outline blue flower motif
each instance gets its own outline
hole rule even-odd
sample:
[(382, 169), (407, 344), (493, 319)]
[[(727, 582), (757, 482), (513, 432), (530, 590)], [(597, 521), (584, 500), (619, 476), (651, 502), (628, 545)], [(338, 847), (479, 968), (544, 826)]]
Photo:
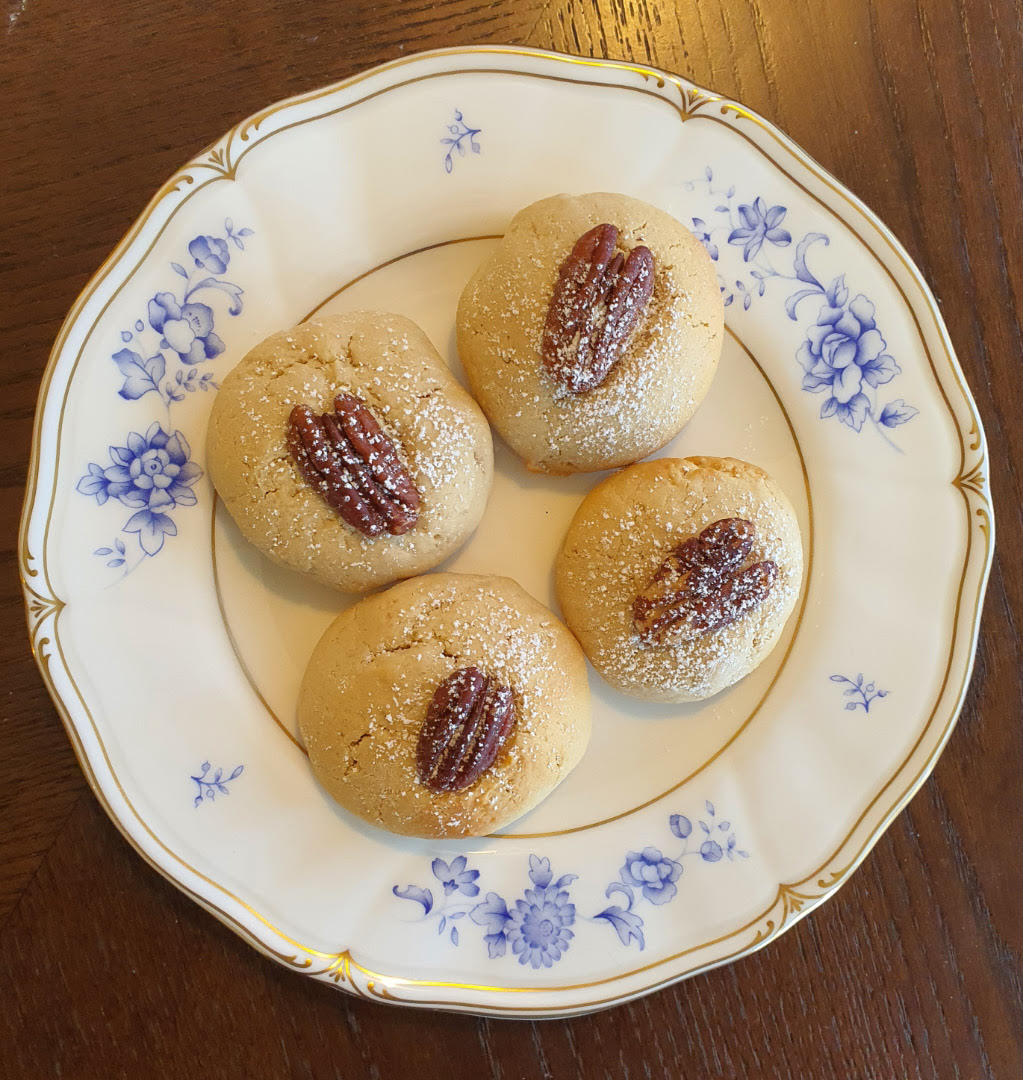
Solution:
[(693, 226), (692, 233), (703, 246), (712, 260), (717, 261), (719, 257), (719, 251), (717, 246), (712, 239), (711, 234), (706, 223), (702, 218), (692, 218)]
[(487, 945), (489, 957), (493, 959), (505, 955), (507, 942), (505, 928), (510, 918), (507, 906), (502, 897), (493, 892), (488, 892), (483, 903), (474, 907), (470, 913), (471, 920), (486, 929), (484, 940)]
[(704, 861), (711, 862), (718, 862), (723, 856), (724, 852), (720, 845), (715, 840), (709, 840), (702, 843), (699, 852)]
[(669, 818), (669, 826), (673, 834), (680, 839), (685, 839), (691, 835), (692, 831), (692, 824), (689, 818), (681, 814), (672, 814)]
[(188, 245), (189, 254), (193, 257), (196, 267), (201, 267), (215, 274), (223, 273), (231, 260), (226, 241), (222, 239), (210, 236), (200, 236), (193, 239)]
[(575, 905), (569, 901), (568, 890), (559, 888), (555, 885), (526, 890), (523, 898), (518, 900), (510, 910), (506, 931), (513, 953), (518, 956), (519, 964), (529, 964), (535, 969), (552, 966), (567, 949), (574, 934), (569, 928), (575, 922)]
[(748, 262), (758, 254), (765, 240), (776, 246), (786, 246), (791, 243), (791, 233), (779, 227), (787, 212), (785, 207), (778, 205), (768, 208), (762, 197), (757, 196), (753, 204), (740, 204), (738, 211), (744, 227), (732, 230), (728, 238), (728, 244), (743, 246), (743, 261)]
[[(762, 195), (735, 205), (735, 185), (714, 187), (714, 171), (707, 165), (702, 176), (682, 183), (686, 191), (705, 190), (708, 201), (705, 217), (692, 216), (691, 232), (721, 269), (717, 277), (724, 307), (741, 305), (743, 311), (749, 311), (757, 298), (765, 297), (772, 282), (798, 282), (783, 302), (787, 316), (799, 322), (798, 310), (805, 300), (816, 299), (819, 307), (817, 324), (807, 328), (805, 342), (797, 355), (804, 371), (803, 389), (812, 392), (830, 391), (820, 411), (820, 419), (835, 417), (859, 434), (868, 418), (876, 430), (896, 451), (900, 449), (886, 432), (908, 423), (919, 411), (900, 398), (882, 405), (876, 389), (892, 380), (902, 370), (886, 350), (887, 346), (874, 321), (874, 306), (862, 293), (851, 301), (842, 275), (826, 286), (808, 266), (808, 253), (817, 245), (830, 246), (828, 234), (808, 231), (796, 240), (783, 225), (789, 209), (781, 205), (769, 205)], [(765, 258), (765, 244), (780, 248), (795, 246), (791, 271)], [(726, 249), (717, 234), (725, 233), (728, 245), (741, 248), (745, 270), (733, 277)]]
[(109, 481), (108, 493), (129, 506), (146, 507), (151, 510), (168, 509), (176, 504), (193, 505), (198, 501), (191, 487), (201, 475), (200, 467), (190, 460), (190, 447), (180, 431), (169, 434), (154, 422), (143, 436), (133, 432), (129, 434), (126, 447), (111, 447), (111, 457), (116, 462), (103, 473)]
[(173, 294), (169, 292), (159, 292), (148, 302), (148, 319), (152, 328), (163, 335), (166, 346), (176, 352), (184, 364), (193, 365), (215, 357), (224, 351), (224, 343), (213, 330), (213, 311), (207, 305), (199, 303), (178, 304)]
[(216, 794), (229, 795), (230, 791), (227, 785), (238, 778), (244, 772), (244, 765), (239, 765), (227, 776), (223, 776), (223, 769), (218, 767), (210, 778), (209, 774), (211, 767), (210, 761), (204, 761), (201, 766), (199, 774), (191, 776), (191, 780), (197, 784), (197, 793), (194, 799), (194, 807), (200, 806), (204, 801), (215, 801)]
[(485, 940), (490, 958), (504, 956), (509, 942), (521, 965), (529, 964), (534, 968), (549, 967), (561, 958), (574, 934), (569, 928), (575, 922), (575, 905), (570, 902), (567, 887), (578, 876), (573, 874), (563, 875), (554, 881), (549, 859), (530, 854), (529, 876), (535, 888), (526, 890), (523, 897), (509, 907), (501, 896), (493, 892), (487, 893), (484, 902), (475, 906), (470, 913), (471, 920), (486, 929)]
[(466, 857), (461, 855), (453, 859), (450, 864), (439, 858), (435, 858), (432, 863), (432, 870), (434, 875), (442, 884), (446, 896), (456, 892), (472, 897), (478, 896), (480, 888), (474, 883), (479, 876), (479, 870), (466, 870), (467, 861)]
[(626, 861), (620, 872), (621, 881), (627, 885), (641, 889), (643, 896), (653, 904), (660, 905), (669, 902), (677, 893), (676, 882), (683, 871), (680, 863), (663, 856), (660, 850), (654, 847), (646, 847), (640, 852), (629, 851), (626, 855)]
[(162, 548), (165, 535), (176, 535), (176, 525), (165, 512), (177, 505), (194, 505), (198, 500), (191, 488), (202, 475), (200, 467), (190, 460), (191, 450), (184, 436), (179, 430), (170, 435), (154, 422), (143, 436), (135, 432), (129, 433), (126, 446), (108, 448), (113, 465), (104, 468), (94, 463), (89, 463), (87, 475), (81, 478), (75, 488), (81, 493), (95, 497), (100, 505), (112, 497), (137, 511), (126, 523), (123, 531), (138, 533), (141, 547), (147, 555), (154, 555)]
[[(490, 959), (502, 958), (510, 952), (524, 966), (550, 968), (562, 958), (574, 939), (577, 912), (568, 889), (578, 876), (566, 873), (555, 879), (549, 858), (529, 854), (529, 885), (520, 898), (510, 903), (497, 892), (487, 892), (480, 903), (467, 903), (458, 896), (476, 897), (480, 891), (478, 871), (469, 869), (466, 856), (457, 856), (449, 863), (438, 857), (432, 860), (432, 872), (445, 891), (442, 900), (435, 905), (432, 890), (412, 884), (391, 889), (396, 897), (421, 905), (422, 911), (419, 921), (435, 923), (438, 936), (446, 933), (452, 945), (459, 945), (460, 935), (455, 923), (465, 918), (483, 929), (484, 939)], [(634, 909), (641, 899), (660, 907), (677, 895), (683, 859), (689, 857), (708, 863), (749, 858), (749, 853), (738, 848), (731, 821), (717, 819), (714, 805), (707, 800), (704, 805), (710, 821), (696, 821), (706, 839), (692, 851), (687, 839), (694, 834), (694, 821), (678, 812), (669, 816), (667, 825), (673, 835), (685, 841), (682, 851), (673, 860), (653, 846), (627, 853), (620, 877), (606, 887), (604, 896), (613, 903), (584, 921), (612, 926), (622, 946), (636, 945), (645, 950), (644, 918)]]
[[(190, 258), (170, 262), (170, 269), (184, 280), (180, 293), (160, 291), (146, 301), (146, 318), (136, 318), (119, 332), (121, 345), (110, 357), (122, 378), (118, 393), (124, 400), (137, 401), (154, 392), (167, 408), (167, 430), (155, 422), (144, 435), (132, 431), (124, 446), (109, 447), (111, 465), (88, 463), (86, 474), (79, 479), (75, 490), (103, 504), (112, 498), (135, 510), (121, 531), (137, 534), (143, 558), (126, 567), (125, 574), (162, 549), (166, 536), (177, 535), (177, 526), (167, 512), (179, 505), (196, 505), (197, 499), (191, 488), (202, 474), (181, 431), (173, 431), (169, 418), (174, 405), (194, 393), (219, 389), (212, 370), (203, 372), (197, 366), (224, 353), (225, 343), (214, 330), (214, 308), (193, 298), (200, 292), (220, 291), (228, 297), (227, 313), (233, 317), (242, 313), (243, 288), (218, 276), (231, 264), (231, 243), (241, 252), (254, 230), (236, 227), (229, 217), (224, 224), (227, 236), (197, 235), (186, 245), (195, 270), (186, 269)], [(107, 559), (107, 568), (123, 568), (128, 561), (123, 538), (116, 538), (111, 546), (99, 548), (94, 553)]]
[(466, 152), (465, 141), (467, 137), (472, 154), (480, 154), (481, 150), (480, 145), (476, 139), (483, 129), (473, 129), (464, 120), (462, 112), (456, 108), (454, 112), (454, 123), (447, 125), (450, 136), (440, 139), (441, 143), (448, 147), (444, 160), (444, 168), (447, 173), (452, 173), (454, 162), (454, 153), (457, 149), (459, 156), (464, 156)]
[(863, 674), (859, 673), (854, 680), (839, 674), (830, 675), (830, 681), (841, 684), (847, 684), (843, 692), (844, 696), (853, 699), (845, 704), (845, 710), (854, 711), (858, 708), (862, 707), (864, 711), (869, 713), (871, 704), (877, 699), (882, 699), (888, 695), (889, 691), (878, 688), (875, 682), (865, 680)]
[(827, 290), (816, 324), (809, 329), (808, 336), (796, 355), (804, 371), (802, 388), (815, 393), (830, 391), (821, 411), (821, 419), (836, 415), (842, 422), (859, 432), (870, 411), (870, 400), (863, 391), (864, 384), (873, 388), (888, 382), (901, 371), (894, 358), (886, 353), (886, 342), (876, 327), (874, 305), (861, 293), (846, 305), (848, 292), (841, 277), (834, 280)]

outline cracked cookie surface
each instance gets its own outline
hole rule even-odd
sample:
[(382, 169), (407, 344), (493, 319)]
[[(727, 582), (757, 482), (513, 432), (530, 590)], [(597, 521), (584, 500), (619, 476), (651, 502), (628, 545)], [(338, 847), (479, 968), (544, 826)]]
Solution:
[[(561, 621), (509, 578), (442, 573), (403, 582), (348, 609), (331, 624), (313, 652), (299, 693), (298, 722), (315, 774), (328, 793), (350, 812), (389, 831), (415, 836), (454, 837), (484, 835), (511, 823), (547, 796), (581, 759), (590, 735), (590, 701), (585, 661), (578, 644)], [(416, 758), (420, 733), (437, 687), (456, 671), (473, 665), (513, 692), (516, 723), (492, 765), (470, 786), (454, 791), (433, 791), (417, 777)]]
[[(312, 320), (272, 336), (254, 348), (226, 377), (212, 407), (207, 436), (207, 456), (212, 483), (245, 537), (273, 560), (344, 591), (360, 592), (432, 569), (466, 541), (482, 517), (493, 479), (493, 449), (489, 427), (478, 406), (456, 381), (422, 329), (403, 316), (373, 312), (355, 312)], [(415, 526), (403, 534), (367, 537), (346, 523), (302, 474), (288, 448), (289, 417), (296, 406), (306, 406), (318, 414), (332, 410), (337, 394), (353, 394), (365, 402), (393, 444), (423, 499)]]

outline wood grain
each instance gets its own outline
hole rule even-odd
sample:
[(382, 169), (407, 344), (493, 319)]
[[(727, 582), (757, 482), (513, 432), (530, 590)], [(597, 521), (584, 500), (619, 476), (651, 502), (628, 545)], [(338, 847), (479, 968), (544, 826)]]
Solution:
[[(16, 1077), (204, 1077), (635, 1078), (665, 1077), (1016, 1078), (1023, 1076), (1023, 856), (1023, 668), (1019, 625), (1023, 615), (1023, 381), (1021, 377), (1023, 286), (1023, 9), (1013, 0), (719, 0), (670, 5), (648, 0), (386, 0), (378, 4), (241, 0), (222, 6), (185, 0), (5, 0), (0, 31), (0, 532), (0, 943), (0, 1074)], [(15, 541), (36, 394), (50, 345), (76, 295), (164, 178), (239, 118), (271, 102), (417, 50), (466, 43), (519, 43), (655, 63), (741, 100), (782, 127), (882, 216), (932, 283), (987, 428), (999, 535), (976, 670), (958, 729), (931, 779), (842, 892), (791, 932), (755, 956), (609, 1012), (569, 1021), (518, 1022), (413, 1012), (350, 999), (272, 965), (176, 891), (132, 853), (92, 798), (30, 658), (17, 577)]]

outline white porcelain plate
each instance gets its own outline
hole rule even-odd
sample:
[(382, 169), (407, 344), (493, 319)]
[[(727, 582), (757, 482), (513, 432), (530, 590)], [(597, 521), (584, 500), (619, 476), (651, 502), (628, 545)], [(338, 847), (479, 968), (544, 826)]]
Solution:
[[(871, 213), (778, 131), (746, 109), (657, 70), (510, 48), (464, 48), (404, 59), (248, 118), (168, 181), (77, 301), (55, 345), (41, 394), (20, 553), (34, 653), (97, 796), (139, 853), (192, 897), (277, 961), (363, 996), (502, 1015), (568, 1015), (621, 1001), (762, 947), (841, 884), (927, 775), (952, 729), (969, 675), (994, 537), (983, 432), (931, 294), (899, 244)], [(313, 641), (347, 600), (272, 566), (244, 544), (214, 499), (202, 460), (206, 417), (220, 378), (261, 338), (321, 310), (390, 308), (419, 322), (458, 372), (452, 321), (461, 287), (518, 209), (552, 192), (626, 192), (671, 211), (702, 239), (720, 275), (729, 329), (721, 369), (706, 403), (666, 453), (737, 455), (772, 471), (797, 507), (805, 544), (805, 585), (785, 638), (763, 667), (730, 691), (697, 706), (655, 708), (613, 693), (593, 674), (594, 736), (582, 765), (545, 803), (499, 836), (453, 843), (401, 839), (363, 825), (335, 807), (316, 784), (293, 731), (296, 688)], [(497, 479), (483, 525), (447, 569), (506, 574), (553, 607), (552, 560), (578, 500), (600, 477), (531, 477), (499, 443)]]

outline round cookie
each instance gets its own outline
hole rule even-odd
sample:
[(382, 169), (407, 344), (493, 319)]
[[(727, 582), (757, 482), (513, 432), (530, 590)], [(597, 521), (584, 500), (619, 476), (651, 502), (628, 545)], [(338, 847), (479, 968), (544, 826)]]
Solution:
[[(337, 617), (316, 646), (305, 673), (298, 700), (298, 724), (316, 776), (331, 796), (352, 813), (391, 832), (417, 836), (456, 837), (484, 835), (509, 824), (543, 799), (579, 763), (590, 735), (590, 701), (585, 661), (578, 644), (561, 622), (509, 578), (441, 573), (410, 580), (363, 600)], [(419, 736), (437, 688), (459, 670), (472, 666), (511, 690), (516, 720), (493, 765), (474, 783), (459, 790), (435, 792), (416, 775)]]
[[(470, 279), (461, 296), (457, 317), (458, 349), (474, 394), (497, 430), (532, 471), (562, 474), (618, 467), (653, 453), (681, 431), (706, 395), (717, 367), (723, 339), (723, 304), (713, 264), (703, 247), (678, 220), (651, 205), (619, 194), (599, 193), (578, 196), (558, 195), (533, 204), (516, 214), (499, 246)], [(603, 382), (583, 392), (570, 393), (544, 362), (544, 329), (563, 262), (584, 233), (605, 222), (618, 228), (617, 248), (624, 253), (644, 245), (653, 255), (653, 292)]]
[[(273, 560), (342, 590), (359, 592), (428, 570), (444, 560), (468, 538), (482, 517), (492, 483), (493, 451), (490, 430), (480, 409), (455, 380), (423, 331), (408, 319), (394, 314), (357, 312), (316, 319), (274, 335), (252, 349), (226, 377), (214, 402), (208, 427), (207, 456), (211, 481), (245, 537)], [(296, 405), (310, 406), (312, 414), (329, 413), (339, 393), (361, 398), (391, 442), (421, 498), (416, 523), (402, 534), (365, 535), (335, 512), (298, 466), (289, 445), (289, 420)]]
[[(759, 467), (731, 458), (696, 457), (643, 462), (616, 473), (594, 488), (582, 502), (570, 526), (556, 562), (556, 589), (564, 617), (596, 669), (610, 684), (628, 694), (653, 701), (680, 702), (705, 699), (734, 684), (758, 666), (775, 647), (798, 596), (802, 575), (802, 545), (794, 510), (777, 483)], [(657, 597), (656, 606), (636, 601), (640, 595)], [(734, 541), (745, 536), (744, 549)]]

